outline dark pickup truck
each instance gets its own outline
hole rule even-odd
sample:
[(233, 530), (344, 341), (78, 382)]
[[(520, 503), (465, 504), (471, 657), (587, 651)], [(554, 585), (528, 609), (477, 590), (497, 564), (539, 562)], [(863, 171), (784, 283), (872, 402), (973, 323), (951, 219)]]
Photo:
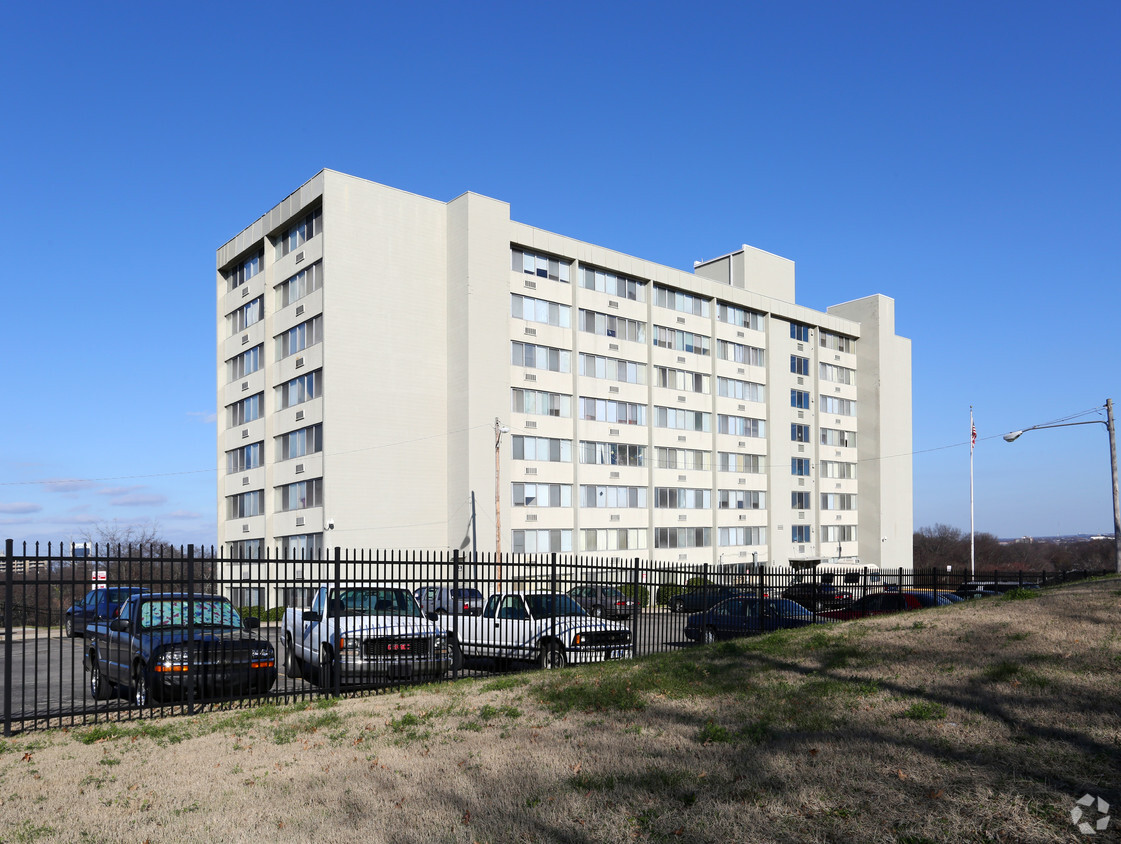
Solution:
[(92, 622), (87, 626), (84, 665), (89, 674), (90, 692), (95, 700), (107, 700), (118, 689), (127, 689), (135, 706), (184, 698), (192, 685), (199, 699), (267, 693), (277, 679), (275, 649), (269, 642), (253, 638), (248, 631), (259, 626), (257, 618), (242, 618), (228, 599), (217, 595), (167, 593), (133, 595), (121, 608), (118, 617), (107, 621)]

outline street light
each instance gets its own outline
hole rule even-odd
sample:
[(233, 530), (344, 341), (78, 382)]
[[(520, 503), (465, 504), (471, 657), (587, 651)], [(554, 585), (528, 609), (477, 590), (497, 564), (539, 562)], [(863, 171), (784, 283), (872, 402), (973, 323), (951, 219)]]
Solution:
[(500, 454), (499, 447), (502, 434), (509, 433), (509, 428), (501, 424), (496, 416), (495, 421), (495, 500), (496, 546), (497, 582), (498, 591), (501, 591), (501, 527), (500, 504), (500, 465), (499, 458)]
[(1115, 571), (1121, 575), (1121, 505), (1119, 501), (1116, 438), (1112, 403), (1112, 399), (1107, 399), (1105, 405), (1107, 418), (1080, 422), (1058, 423), (1033, 426), (1026, 429), (1014, 431), (1002, 436), (1005, 441), (1011, 443), (1028, 431), (1093, 424), (1105, 424), (1108, 432), (1111, 469), (1114, 523), (1115, 558)]

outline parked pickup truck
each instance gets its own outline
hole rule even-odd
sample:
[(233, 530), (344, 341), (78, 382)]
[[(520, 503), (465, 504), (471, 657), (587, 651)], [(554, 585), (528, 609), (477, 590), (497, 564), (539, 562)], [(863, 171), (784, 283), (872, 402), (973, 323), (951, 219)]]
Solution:
[(541, 668), (550, 669), (572, 664), (633, 657), (632, 634), (626, 625), (592, 617), (567, 594), (510, 592), (491, 595), (480, 616), (457, 618), (457, 635), (453, 640), (457, 665), (463, 657), (487, 657), (502, 661), (514, 660), (536, 662)]
[(270, 690), (277, 678), (275, 650), (269, 642), (252, 637), (248, 631), (259, 626), (258, 618), (242, 618), (227, 598), (215, 595), (175, 593), (134, 594), (121, 607), (117, 618), (87, 624), (84, 666), (89, 675), (89, 691), (95, 700), (107, 700), (117, 688), (128, 689), (135, 706), (183, 698), (192, 684), (199, 698), (262, 694)]
[(286, 609), (283, 622), (284, 662), (286, 674), (323, 685), (331, 684), (333, 671), (338, 670), (341, 683), (375, 683), (439, 677), (451, 668), (451, 652), (445, 630), (425, 617), (413, 595), (407, 589), (378, 585), (342, 584), (338, 590), (324, 585), (317, 590), (310, 609)]

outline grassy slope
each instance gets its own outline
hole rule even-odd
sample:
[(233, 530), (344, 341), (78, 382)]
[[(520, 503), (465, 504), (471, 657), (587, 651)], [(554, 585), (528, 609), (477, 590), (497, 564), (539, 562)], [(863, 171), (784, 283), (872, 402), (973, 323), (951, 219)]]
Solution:
[(1089, 791), (1121, 809), (1121, 701), (1119, 697), (1121, 580), (1106, 580), (1050, 590), (1031, 600), (996, 599), (727, 643), (629, 662), (559, 672), (511, 675), (369, 698), (26, 734), (2, 742), (0, 757), (0, 840), (131, 841), (279, 840), (504, 842), (509, 841), (1118, 841), (1117, 824), (1094, 838), (1078, 835), (1069, 819), (1075, 800)]

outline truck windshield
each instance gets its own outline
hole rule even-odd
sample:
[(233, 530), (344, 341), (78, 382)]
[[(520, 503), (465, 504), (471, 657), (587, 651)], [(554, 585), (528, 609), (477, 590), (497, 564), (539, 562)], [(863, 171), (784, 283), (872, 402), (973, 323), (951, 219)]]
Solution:
[(569, 616), (586, 616), (586, 612), (577, 602), (567, 595), (543, 594), (541, 595), (526, 595), (526, 601), (534, 618)]
[(344, 589), (331, 595), (331, 609), (342, 615), (389, 615), (414, 617), (423, 615), (415, 599), (407, 590), (381, 587)]
[(242, 621), (237, 611), (228, 600), (220, 598), (190, 600), (186, 598), (167, 599), (144, 601), (140, 606), (139, 618), (141, 629), (150, 629), (170, 627), (186, 627), (192, 615), (195, 625), (207, 627), (242, 628)]

